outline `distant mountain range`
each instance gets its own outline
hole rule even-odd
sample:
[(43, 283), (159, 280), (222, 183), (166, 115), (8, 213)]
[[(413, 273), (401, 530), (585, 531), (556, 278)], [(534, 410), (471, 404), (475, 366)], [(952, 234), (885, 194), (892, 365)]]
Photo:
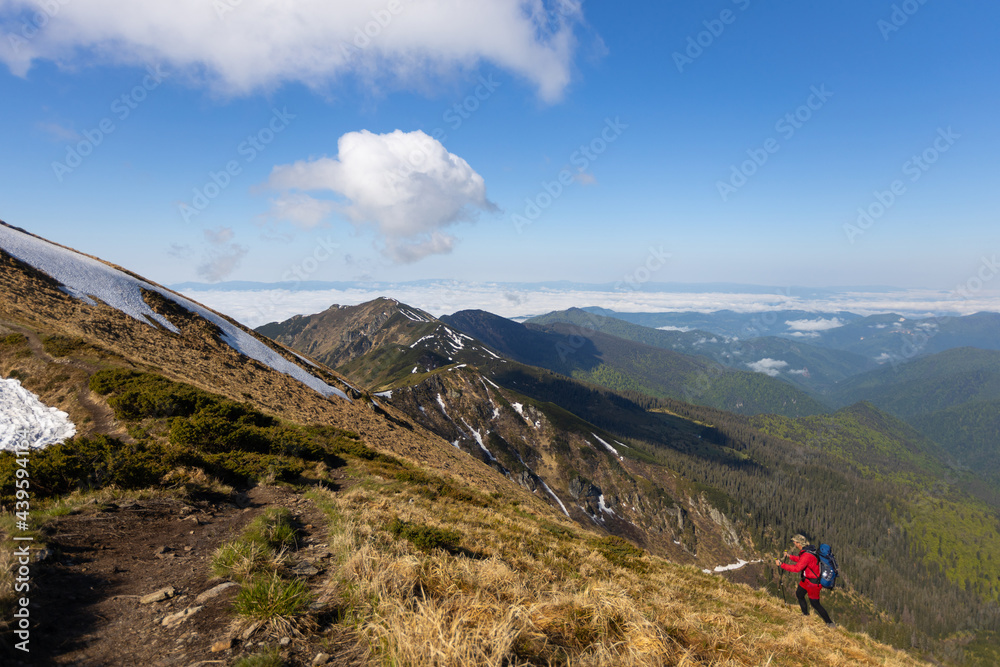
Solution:
[[(725, 574), (781, 594), (781, 583), (767, 563), (799, 531), (835, 545), (843, 570), (844, 589), (826, 595), (838, 623), (948, 663), (995, 664), (1000, 630), (1000, 576), (985, 562), (1000, 551), (997, 428), (1000, 399), (1000, 351), (971, 346), (970, 341), (989, 341), (997, 319), (989, 314), (944, 320), (790, 311), (765, 317), (763, 329), (745, 329), (754, 317), (725, 312), (716, 320), (673, 320), (672, 330), (644, 327), (607, 311), (565, 310), (523, 324), (477, 309), (439, 318), (388, 297), (289, 318), (253, 330), (128, 271), (0, 224), (0, 375), (15, 379), (80, 426), (76, 447), (103, 437), (105, 458), (65, 471), (55, 463), (34, 472), (53, 476), (69, 491), (127, 474), (158, 486), (168, 473), (223, 479), (237, 487), (274, 480), (312, 485), (346, 456), (360, 475), (358, 503), (369, 493), (398, 517), (407, 517), (416, 497), (445, 514), (486, 507), (497, 526), (521, 515), (541, 517), (531, 530), (561, 543), (580, 530), (596, 543), (631, 555), (629, 541), (671, 561), (707, 568), (724, 563), (759, 561)], [(498, 530), (493, 541), (536, 550), (538, 558), (558, 561), (561, 546), (538, 548), (537, 536)], [(922, 335), (924, 345), (903, 359), (879, 361), (879, 349)], [(571, 578), (583, 574), (562, 564)]]

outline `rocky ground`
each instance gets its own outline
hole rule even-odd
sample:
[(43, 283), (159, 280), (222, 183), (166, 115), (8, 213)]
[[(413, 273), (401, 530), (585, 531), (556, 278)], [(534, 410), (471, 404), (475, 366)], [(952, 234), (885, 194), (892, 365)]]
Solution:
[(37, 626), (31, 636), (29, 661), (3, 663), (14, 665), (89, 665), (154, 666), (230, 664), (237, 658), (277, 646), (287, 665), (367, 665), (366, 651), (349, 629), (336, 625), (333, 600), (319, 598), (319, 631), (302, 638), (292, 631), (281, 637), (263, 628), (235, 624), (231, 607), (239, 586), (212, 576), (210, 562), (218, 545), (232, 538), (267, 507), (288, 506), (303, 530), (303, 538), (290, 563), (298, 575), (317, 582), (331, 565), (325, 542), (324, 515), (308, 500), (278, 487), (257, 487), (233, 501), (187, 503), (170, 497), (99, 505), (93, 504), (53, 521), (49, 538), (53, 553), (46, 562), (34, 566), (31, 610)]

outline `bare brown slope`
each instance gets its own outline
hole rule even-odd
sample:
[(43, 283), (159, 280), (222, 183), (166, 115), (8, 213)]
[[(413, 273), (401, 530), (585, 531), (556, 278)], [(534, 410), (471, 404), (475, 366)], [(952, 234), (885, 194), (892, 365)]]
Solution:
[[(146, 301), (154, 311), (166, 317), (180, 330), (178, 334), (142, 323), (105, 304), (90, 305), (65, 293), (54, 279), (0, 250), (0, 324), (6, 331), (22, 331), (36, 337), (60, 335), (84, 341), (95, 349), (94, 369), (106, 365), (109, 358), (118, 358), (140, 370), (148, 370), (239, 401), (248, 401), (273, 414), (303, 424), (330, 424), (357, 432), (370, 446), (400, 455), (416, 463), (457, 476), (489, 492), (502, 486), (508, 489), (515, 486), (388, 406), (378, 411), (363, 394), (352, 392), (343, 380), (327, 369), (311, 367), (311, 372), (357, 396), (353, 402), (323, 396), (298, 381), (241, 354), (219, 339), (218, 329), (208, 321), (153, 292), (145, 292)], [(67, 377), (53, 383), (54, 375), (42, 386), (29, 381), (25, 385), (52, 405), (65, 410), (85, 425), (101, 423), (85, 405), (87, 396), (80, 397), (89, 369), (79, 368), (74, 372), (67, 368)], [(299, 363), (294, 354), (269, 340), (259, 337), (294, 363)], [(117, 426), (108, 422), (108, 433), (117, 433)]]

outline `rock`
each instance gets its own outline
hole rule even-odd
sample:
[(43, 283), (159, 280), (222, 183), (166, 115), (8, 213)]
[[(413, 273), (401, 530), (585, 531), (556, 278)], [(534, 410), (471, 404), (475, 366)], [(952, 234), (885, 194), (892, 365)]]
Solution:
[(172, 597), (176, 594), (174, 587), (169, 586), (141, 597), (139, 601), (142, 604), (149, 604), (166, 600)]
[(191, 522), (196, 525), (202, 525), (202, 523), (198, 518), (197, 516), (191, 515), (186, 517), (182, 520)]
[(212, 653), (216, 653), (228, 650), (233, 647), (233, 638), (231, 637), (226, 639), (218, 641), (211, 646), (210, 650)]
[(179, 612), (165, 616), (161, 623), (162, 626), (170, 628), (175, 627), (191, 616), (199, 611), (204, 607), (201, 606), (194, 607), (190, 607)]
[(314, 658), (311, 663), (313, 666), (326, 665), (329, 661), (331, 657), (330, 655), (322, 652), (319, 652)]
[(231, 588), (238, 587), (238, 584), (231, 582), (225, 582), (201, 593), (195, 599), (195, 604), (202, 604), (207, 601), (214, 598)]
[(319, 570), (315, 567), (307, 562), (300, 562), (290, 569), (290, 571), (297, 576), (311, 577), (319, 573)]
[(172, 551), (172, 548), (167, 546), (160, 546), (154, 550), (153, 555), (159, 557), (168, 552)]
[(256, 631), (264, 625), (264, 621), (256, 621), (245, 629), (241, 635), (241, 638), (245, 641), (249, 639)]
[(289, 645), (291, 641), (289, 637), (281, 637), (279, 641), (279, 645), (284, 647)]

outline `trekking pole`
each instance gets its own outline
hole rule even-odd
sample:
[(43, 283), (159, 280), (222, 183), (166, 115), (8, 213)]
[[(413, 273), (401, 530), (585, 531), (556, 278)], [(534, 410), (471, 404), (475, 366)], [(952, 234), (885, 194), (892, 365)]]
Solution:
[(779, 589), (781, 593), (783, 602), (787, 604), (787, 600), (785, 592), (784, 583), (784, 575), (785, 571), (784, 568), (779, 567)]

